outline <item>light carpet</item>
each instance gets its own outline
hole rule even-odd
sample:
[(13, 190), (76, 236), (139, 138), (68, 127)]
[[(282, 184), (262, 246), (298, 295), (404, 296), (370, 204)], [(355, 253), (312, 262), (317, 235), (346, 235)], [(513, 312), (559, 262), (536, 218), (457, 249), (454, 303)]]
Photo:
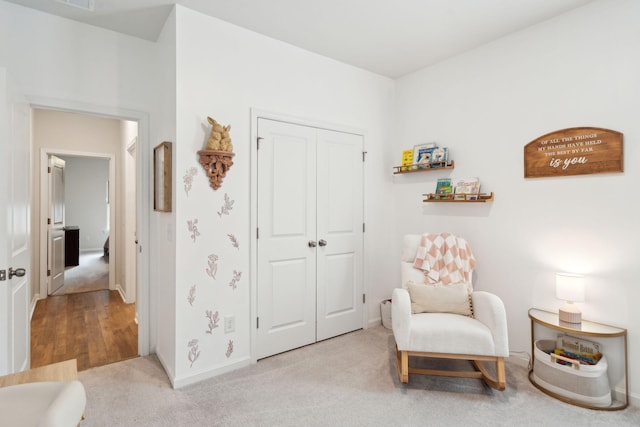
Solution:
[(66, 267), (64, 275), (64, 285), (54, 292), (53, 295), (60, 295), (109, 289), (109, 258), (104, 256), (102, 250), (98, 251), (81, 252), (79, 256), (79, 266), (74, 266)]
[(401, 384), (397, 377), (393, 336), (390, 331), (380, 326), (355, 332), (265, 359), (253, 365), (174, 391), (155, 356), (134, 359), (80, 372), (79, 377), (87, 391), (86, 418), (80, 426), (360, 426), (640, 426), (640, 409), (632, 407), (616, 412), (588, 410), (561, 402), (542, 393), (528, 382), (526, 367), (512, 361), (506, 363), (507, 389), (501, 392), (488, 388), (481, 380), (411, 375), (409, 384)]

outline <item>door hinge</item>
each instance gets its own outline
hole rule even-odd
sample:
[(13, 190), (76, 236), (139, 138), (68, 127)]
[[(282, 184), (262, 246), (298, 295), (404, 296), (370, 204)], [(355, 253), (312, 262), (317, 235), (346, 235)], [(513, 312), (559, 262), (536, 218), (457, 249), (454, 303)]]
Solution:
[(258, 330), (259, 326), (259, 317), (257, 317), (256, 320), (256, 327)]
[(46, 169), (48, 169), (48, 173), (51, 173), (52, 172), (52, 168), (50, 166)]
[(51, 276), (51, 271), (49, 268), (47, 271), (47, 276)]
[(363, 223), (362, 231), (364, 234), (365, 230), (365, 223)]
[(47, 224), (50, 225), (51, 224), (51, 220), (49, 217), (47, 220)]
[(261, 137), (257, 137), (257, 148), (259, 151), (260, 147), (260, 143), (263, 138)]
[(256, 239), (259, 239), (259, 227), (257, 227), (256, 230)]
[(364, 305), (366, 302), (366, 294), (363, 293), (362, 297), (362, 301)]
[(367, 153), (367, 151), (363, 151), (362, 154), (362, 161), (365, 162), (365, 157)]

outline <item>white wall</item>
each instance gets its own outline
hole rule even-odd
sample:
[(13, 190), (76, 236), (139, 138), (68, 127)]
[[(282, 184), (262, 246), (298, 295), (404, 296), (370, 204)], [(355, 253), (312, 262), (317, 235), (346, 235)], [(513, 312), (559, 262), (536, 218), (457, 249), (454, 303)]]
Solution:
[(106, 106), (116, 106), (133, 110), (151, 111), (155, 101), (157, 88), (154, 84), (156, 74), (155, 63), (150, 61), (154, 44), (147, 41), (50, 15), (0, 0), (0, 41), (0, 62), (15, 76), (23, 91), (30, 98), (74, 101), (79, 104)]
[(65, 225), (70, 226), (79, 226), (80, 232), (79, 251), (102, 250), (109, 231), (107, 194), (109, 178), (109, 159), (66, 156), (60, 156), (65, 162)]
[[(174, 384), (178, 386), (248, 363), (250, 359), (250, 335), (253, 322), (250, 318), (250, 219), (250, 172), (250, 113), (253, 108), (361, 129), (365, 132), (365, 142), (369, 156), (366, 167), (367, 233), (368, 250), (365, 256), (368, 267), (365, 280), (370, 298), (369, 317), (379, 318), (379, 300), (390, 295), (388, 260), (383, 256), (390, 241), (388, 202), (391, 196), (382, 162), (388, 134), (389, 110), (393, 94), (393, 81), (296, 48), (178, 6), (176, 10), (177, 36), (177, 133), (175, 148), (174, 177), (176, 260), (176, 355)], [(204, 146), (209, 129), (207, 115), (232, 126), (231, 133), (235, 149), (234, 164), (219, 190), (213, 191), (195, 153)], [(237, 332), (225, 335), (222, 327), (207, 335), (206, 310), (218, 311), (220, 316), (235, 315)], [(205, 273), (211, 253), (219, 256), (218, 270), (215, 281)], [(225, 194), (235, 202), (229, 216), (216, 214), (224, 203)], [(199, 357), (192, 365), (188, 358), (189, 342), (198, 341)], [(200, 236), (193, 242), (186, 222), (197, 219)], [(243, 273), (236, 290), (228, 286), (234, 270)], [(196, 171), (191, 189), (184, 187), (191, 168)], [(193, 285), (196, 290), (196, 301), (191, 305), (186, 299)], [(232, 247), (228, 234), (234, 235), (239, 241), (239, 249)], [(226, 355), (231, 341), (234, 352)]]
[[(478, 260), (476, 288), (495, 292), (504, 300), (507, 311), (511, 350), (530, 352), (528, 308), (536, 307), (555, 311), (563, 303), (554, 297), (554, 273), (561, 270), (586, 274), (587, 301), (581, 305), (585, 318), (628, 328), (630, 390), (637, 400), (640, 396), (640, 330), (640, 312), (636, 307), (640, 292), (636, 282), (640, 269), (636, 257), (640, 206), (629, 192), (640, 180), (639, 157), (640, 122), (636, 116), (640, 108), (640, 1), (600, 1), (403, 78), (397, 81), (396, 118), (398, 137), (393, 141), (395, 158), (399, 161), (402, 149), (430, 140), (449, 147), (457, 168), (452, 171), (394, 177), (396, 248), (403, 233), (419, 231), (450, 231), (467, 237)], [(537, 179), (523, 179), (523, 148), (528, 142), (551, 131), (578, 126), (606, 127), (624, 133), (625, 173)], [(495, 191), (495, 203), (483, 205), (418, 204), (418, 194), (434, 191), (436, 178), (445, 176), (459, 177), (478, 176), (485, 191)], [(622, 361), (617, 360), (610, 369), (619, 371)]]

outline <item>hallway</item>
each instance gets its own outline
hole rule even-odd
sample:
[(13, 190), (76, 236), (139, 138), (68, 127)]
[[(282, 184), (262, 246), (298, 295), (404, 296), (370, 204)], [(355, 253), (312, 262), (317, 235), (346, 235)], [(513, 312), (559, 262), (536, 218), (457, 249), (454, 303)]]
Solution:
[(117, 291), (101, 290), (92, 292), (76, 293), (66, 295), (54, 296), (38, 301), (31, 322), (31, 367), (33, 368), (60, 361), (76, 358), (79, 371), (120, 361), (138, 356), (138, 328), (135, 320), (135, 304), (125, 304)]

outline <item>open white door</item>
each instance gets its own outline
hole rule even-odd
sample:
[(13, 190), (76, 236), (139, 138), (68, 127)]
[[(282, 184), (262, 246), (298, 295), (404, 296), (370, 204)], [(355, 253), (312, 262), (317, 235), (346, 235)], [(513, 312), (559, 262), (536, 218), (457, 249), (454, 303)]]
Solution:
[(29, 368), (30, 326), (29, 321), (30, 271), (30, 144), (29, 136), (30, 120), (29, 106), (17, 87), (10, 80), (5, 68), (0, 68), (0, 204), (0, 268), (0, 342), (0, 375), (21, 371)]
[(48, 295), (53, 294), (57, 290), (64, 285), (65, 259), (65, 234), (64, 230), (65, 222), (65, 191), (64, 175), (65, 161), (53, 155), (49, 155), (48, 162), (49, 206), (48, 229), (48, 255), (47, 259), (48, 277)]

